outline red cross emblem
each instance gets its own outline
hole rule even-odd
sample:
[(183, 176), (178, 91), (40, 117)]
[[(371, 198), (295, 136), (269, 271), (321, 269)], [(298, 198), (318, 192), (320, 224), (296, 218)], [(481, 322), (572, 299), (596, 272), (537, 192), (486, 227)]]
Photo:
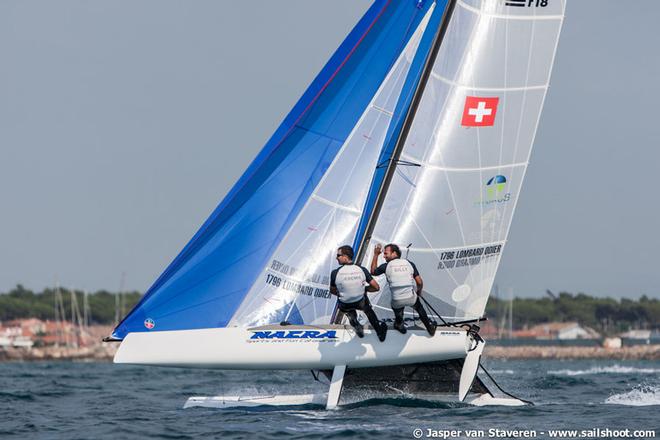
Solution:
[(483, 97), (467, 96), (466, 98), (461, 126), (474, 127), (493, 126), (495, 121), (499, 97)]

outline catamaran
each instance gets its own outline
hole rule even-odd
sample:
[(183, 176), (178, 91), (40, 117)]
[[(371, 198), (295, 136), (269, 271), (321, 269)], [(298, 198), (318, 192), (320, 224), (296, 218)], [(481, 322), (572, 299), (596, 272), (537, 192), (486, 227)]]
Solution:
[[(474, 404), (523, 404), (521, 400), (500, 392), (477, 375), (485, 342), (478, 332), (504, 248), (528, 163), (549, 81), (565, 9), (565, 0), (375, 0), (255, 159), (204, 224), (107, 339), (121, 342), (114, 359), (116, 363), (228, 369), (311, 369), (316, 377), (327, 380), (328, 391), (321, 394), (194, 397), (185, 406), (285, 405), (315, 403), (334, 408), (341, 403), (342, 390), (361, 386), (382, 392), (395, 391), (420, 398), (449, 397)], [(411, 329), (404, 335), (391, 329), (382, 344), (368, 327), (361, 339), (336, 309), (336, 298), (329, 293), (329, 278), (338, 246), (353, 243), (358, 265), (371, 261), (374, 243), (397, 243), (417, 266), (424, 280), (423, 299), (440, 326), (433, 337), (417, 324), (414, 314), (406, 315)], [(378, 316), (391, 322), (390, 293), (384, 281), (381, 290), (370, 297)]]

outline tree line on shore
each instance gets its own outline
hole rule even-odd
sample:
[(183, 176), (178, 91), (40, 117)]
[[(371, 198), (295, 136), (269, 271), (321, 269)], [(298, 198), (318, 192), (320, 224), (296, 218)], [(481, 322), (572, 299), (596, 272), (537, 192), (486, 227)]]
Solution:
[[(509, 307), (513, 306), (513, 330), (553, 321), (565, 322), (576, 321), (582, 325), (591, 327), (602, 333), (607, 334), (633, 329), (660, 329), (660, 300), (643, 296), (637, 300), (627, 299), (599, 298), (580, 293), (575, 295), (564, 292), (557, 295), (552, 295), (542, 298), (516, 298), (511, 301), (491, 297), (486, 308), (486, 315), (492, 322), (501, 323), (508, 319), (510, 312)], [(19, 285), (10, 291), (0, 295), (0, 321), (28, 318), (38, 318), (44, 320), (53, 320), (57, 318), (56, 305), (58, 300), (67, 320), (71, 319), (70, 311), (73, 299), (81, 308), (85, 301), (83, 291), (60, 288), (47, 288), (40, 292), (34, 292)], [(116, 293), (101, 290), (87, 295), (90, 324), (114, 324), (117, 313), (121, 319), (139, 301), (141, 294), (135, 291), (123, 293), (118, 297)]]
[(574, 294), (563, 292), (557, 295), (549, 293), (548, 297), (540, 298), (515, 298), (511, 301), (491, 297), (486, 308), (486, 314), (490, 320), (508, 325), (510, 306), (513, 308), (512, 318), (514, 330), (549, 322), (577, 322), (584, 326), (590, 327), (606, 335), (626, 331), (632, 329), (645, 329), (649, 330), (660, 329), (660, 300), (648, 298), (645, 294), (637, 300), (593, 297), (582, 293)]
[[(85, 292), (63, 288), (47, 288), (40, 292), (35, 292), (25, 288), (21, 285), (17, 285), (14, 289), (0, 295), (0, 321), (29, 318), (37, 318), (43, 320), (55, 320), (61, 312), (56, 311), (58, 302), (60, 306), (60, 310), (64, 312), (64, 318), (68, 321), (72, 320), (72, 304), (74, 300), (82, 314), (82, 308), (85, 303)], [(107, 325), (115, 323), (116, 313), (120, 319), (137, 303), (141, 296), (138, 291), (122, 292), (120, 296), (111, 292), (102, 290), (87, 294), (88, 314), (89, 325)]]

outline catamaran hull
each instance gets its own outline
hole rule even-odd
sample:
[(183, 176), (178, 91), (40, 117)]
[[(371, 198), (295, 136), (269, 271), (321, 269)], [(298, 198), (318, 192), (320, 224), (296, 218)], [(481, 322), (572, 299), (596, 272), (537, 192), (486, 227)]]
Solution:
[(350, 327), (338, 326), (273, 326), (250, 329), (240, 328), (227, 328), (131, 333), (123, 340), (114, 358), (114, 363), (165, 366), (229, 369), (332, 369), (336, 366), (342, 365), (352, 368), (361, 368), (386, 366), (464, 358), (471, 344), (471, 337), (461, 329), (444, 330), (439, 328), (433, 338), (422, 330), (410, 330), (404, 335), (396, 331), (388, 331), (386, 342), (380, 342), (373, 331), (365, 330), (365, 337), (360, 339)]
[[(188, 398), (183, 407), (184, 409), (198, 407), (221, 409), (244, 407), (279, 406), (320, 405), (325, 405), (328, 397), (327, 393), (319, 393), (317, 394), (284, 395), (246, 396), (219, 396), (205, 397), (197, 396)], [(474, 394), (469, 396), (463, 403), (475, 406), (524, 406), (525, 403), (517, 399), (504, 397), (500, 398), (494, 397), (488, 394)], [(458, 400), (455, 394), (424, 396), (424, 399), (435, 402), (457, 403)], [(403, 397), (417, 397), (415, 396), (400, 396)]]

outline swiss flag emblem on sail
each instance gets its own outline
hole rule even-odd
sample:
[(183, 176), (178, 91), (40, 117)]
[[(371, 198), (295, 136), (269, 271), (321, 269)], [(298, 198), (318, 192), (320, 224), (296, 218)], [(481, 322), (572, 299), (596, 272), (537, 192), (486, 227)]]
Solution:
[(461, 126), (476, 127), (493, 126), (495, 121), (496, 114), (499, 101), (499, 97), (485, 97), (467, 96), (466, 98)]

